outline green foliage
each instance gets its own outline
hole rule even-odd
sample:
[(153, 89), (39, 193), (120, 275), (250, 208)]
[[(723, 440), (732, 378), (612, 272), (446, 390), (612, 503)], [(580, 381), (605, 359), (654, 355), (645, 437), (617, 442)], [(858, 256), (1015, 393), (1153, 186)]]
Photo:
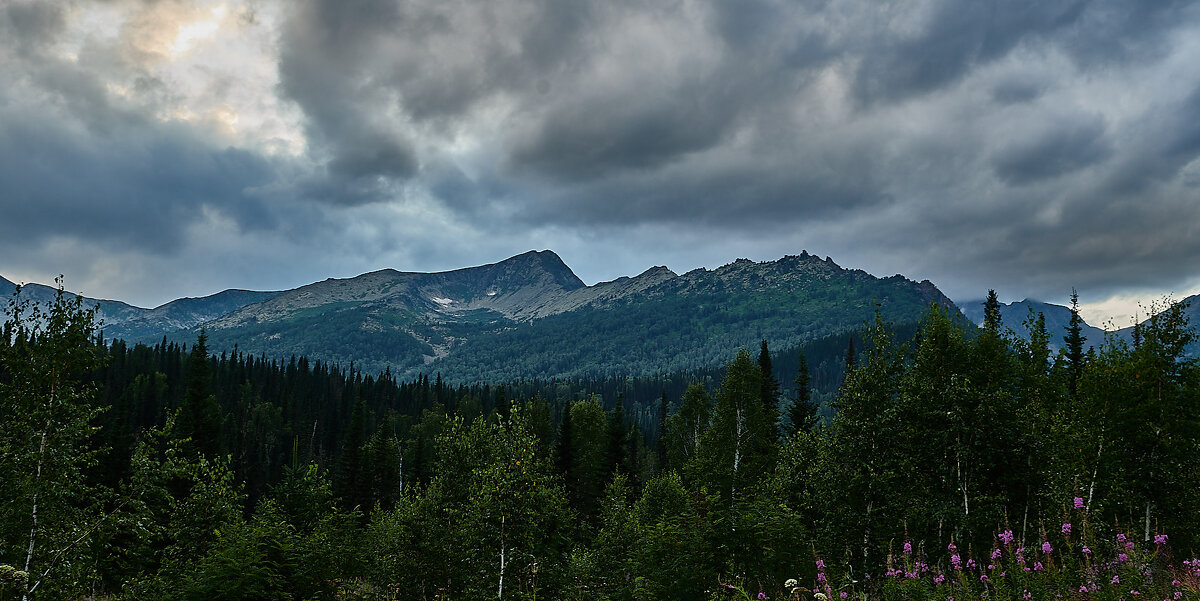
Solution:
[(703, 385), (697, 383), (691, 385), (683, 395), (679, 411), (668, 418), (665, 435), (667, 439), (666, 448), (669, 466), (680, 468), (699, 460), (702, 436), (709, 426), (712, 409), (711, 398)]
[(211, 376), (207, 346), (207, 336), (202, 329), (188, 359), (188, 382), (180, 412), (176, 422), (176, 435), (180, 438), (190, 439), (190, 448), (210, 458), (219, 454), (220, 450), (222, 416), (220, 407), (211, 392)]
[(0, 480), (0, 563), (11, 568), (4, 587), (14, 591), (23, 583), (22, 595), (52, 596), (83, 589), (95, 578), (96, 565), (87, 551), (99, 527), (107, 520), (111, 492), (90, 482), (86, 474), (96, 465), (104, 450), (95, 446), (93, 423), (104, 411), (95, 405), (96, 389), (84, 380), (89, 371), (98, 368), (104, 359), (92, 341), (95, 309), (84, 309), (81, 298), (67, 299), (61, 284), (48, 308), (19, 300), (19, 287), (9, 303), (0, 348)]
[[(996, 324), (975, 332), (933, 305), (910, 341), (878, 316), (839, 390), (830, 427), (801, 429), (780, 440), (764, 392), (765, 368), (744, 350), (728, 363), (714, 400), (698, 375), (673, 405), (661, 387), (639, 398), (634, 380), (593, 382), (614, 407), (576, 382), (450, 388), (438, 377), (398, 383), (388, 372), (376, 378), (298, 359), (282, 364), (238, 354), (215, 356), (170, 345), (101, 347), (89, 337), (89, 314), (64, 302), (33, 320), (14, 305), (0, 350), (0, 468), (6, 487), (0, 487), (0, 600), (14, 597), (144, 599), (625, 599), (787, 598), (806, 589), (853, 598), (968, 599), (1130, 598), (1132, 588), (1157, 598), (1197, 598), (1200, 569), (1169, 555), (1166, 532), (1177, 549), (1193, 549), (1199, 533), (1192, 509), (1200, 499), (1200, 366), (1184, 352), (1193, 339), (1184, 306), (1167, 307), (1140, 327), (1136, 345), (1113, 340), (1083, 360), (1074, 397), (1064, 357), (1051, 364), (1045, 319), (1031, 313), (1020, 338)], [(217, 449), (198, 453), (188, 398), (216, 400), (222, 421)], [(661, 452), (652, 452), (640, 432), (658, 430)], [(828, 342), (840, 356), (846, 337)]]
[(736, 503), (739, 491), (743, 491), (765, 472), (772, 461), (775, 448), (774, 417), (768, 414), (762, 402), (762, 372), (743, 349), (728, 366), (726, 376), (717, 395), (712, 422), (702, 436), (696, 472), (703, 475), (703, 481), (720, 494), (725, 503)]

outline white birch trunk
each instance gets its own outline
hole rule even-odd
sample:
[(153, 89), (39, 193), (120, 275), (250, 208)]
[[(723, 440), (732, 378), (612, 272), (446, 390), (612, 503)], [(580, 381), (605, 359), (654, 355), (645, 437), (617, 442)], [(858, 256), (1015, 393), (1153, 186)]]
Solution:
[(504, 579), (506, 564), (506, 548), (505, 531), (504, 527), (505, 523), (505, 516), (501, 516), (501, 535), (500, 558), (500, 569), (498, 589), (498, 599), (503, 599), (503, 594)]

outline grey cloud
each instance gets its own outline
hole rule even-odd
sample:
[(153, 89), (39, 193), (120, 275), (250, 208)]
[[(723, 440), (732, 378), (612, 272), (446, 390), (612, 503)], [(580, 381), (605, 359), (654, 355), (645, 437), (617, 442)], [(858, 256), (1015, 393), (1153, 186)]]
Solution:
[[(880, 36), (863, 52), (864, 63), (856, 82), (856, 91), (861, 100), (868, 103), (903, 98), (928, 92), (958, 81), (973, 68), (1004, 56), (1023, 40), (1041, 37), (1075, 23), (1088, 6), (1087, 0), (1048, 3), (1035, 0), (1005, 2), (944, 0), (932, 6), (933, 14), (927, 27), (917, 35), (910, 36), (887, 29), (888, 18), (880, 19), (884, 26), (869, 34)], [(911, 8), (906, 5), (896, 5), (891, 10), (902, 12)]]
[(110, 136), (91, 136), (57, 120), (8, 108), (0, 110), (0, 181), (5, 181), (5, 193), (0, 199), (0, 209), (5, 215), (0, 231), (9, 244), (33, 245), (58, 236), (108, 241), (116, 247), (170, 253), (180, 247), (186, 227), (200, 219), (205, 206), (227, 216), (245, 230), (268, 227), (273, 219), (248, 190), (271, 180), (273, 168), (266, 160), (244, 150), (213, 148), (197, 140), (201, 137), (187, 128), (127, 129)]
[[(1180, 40), (1200, 27), (1198, 3), (1103, 0), (1068, 2), (897, 2), (601, 0), (445, 0), (282, 1), (278, 93), (302, 110), (309, 157), (293, 161), (220, 146), (199, 127), (161, 124), (145, 111), (173, 106), (172, 83), (145, 75), (133, 84), (134, 109), (108, 92), (99, 74), (128, 59), (119, 48), (87, 47), (76, 65), (57, 61), (43, 52), (60, 25), (49, 2), (5, 6), (4, 37), (0, 56), (22, 65), (21, 86), (0, 90), (11, 103), (0, 107), (0, 178), (6, 183), (0, 238), (36, 243), (60, 232), (137, 252), (172, 253), (188, 224), (213, 212), (273, 240), (312, 242), (312, 257), (329, 255), (325, 267), (361, 264), (339, 257), (384, 254), (428, 260), (439, 237), (413, 231), (452, 227), (521, 243), (545, 231), (599, 245), (610, 232), (655, 231), (655, 240), (628, 243), (683, 255), (669, 231), (706, 232), (685, 238), (693, 247), (708, 237), (730, 248), (771, 243), (783, 253), (807, 248), (845, 264), (932, 278), (943, 286), (1029, 288), (1029, 294), (1051, 297), (1059, 290), (1181, 280), (1200, 257), (1194, 196), (1200, 140), (1200, 79), (1181, 71), (1154, 94), (1153, 106), (1082, 96), (1072, 85), (1110, 91), (1182, 64)], [(410, 230), (375, 227), (395, 213), (431, 220)]]
[(1041, 96), (1045, 90), (1045, 85), (1040, 82), (1010, 79), (1005, 81), (998, 82), (991, 90), (992, 99), (998, 104), (1005, 105), (1029, 102)]
[(606, 98), (598, 102), (562, 107), (540, 123), (532, 139), (514, 148), (509, 161), (518, 169), (530, 169), (536, 172), (569, 179), (589, 178), (623, 169), (652, 169), (690, 152), (711, 148), (723, 139), (736, 118), (737, 105), (719, 96), (708, 96), (705, 90), (684, 86), (690, 93), (671, 94), (673, 102), (635, 96)]
[(1133, 61), (1151, 61), (1159, 59), (1169, 48), (1170, 36), (1164, 35), (1196, 17), (1196, 4), (1187, 0), (1156, 0), (1143, 2), (1123, 0), (1094, 0), (1089, 3), (1075, 26), (1063, 32), (1055, 42), (1082, 65), (1089, 68), (1102, 66), (1106, 64)]
[(1152, 189), (1175, 179), (1188, 163), (1200, 156), (1200, 122), (1195, 117), (1200, 111), (1200, 84), (1194, 88), (1181, 99), (1161, 98), (1158, 105), (1135, 124), (1137, 137), (1127, 142), (1124, 160), (1110, 173), (1106, 181), (1106, 187), (1115, 194), (1123, 196), (1143, 194)]
[(1106, 126), (1102, 117), (1082, 115), (1078, 118), (1073, 118), (1055, 123), (1052, 129), (1038, 132), (1035, 138), (1015, 144), (1000, 151), (994, 163), (994, 168), (998, 177), (1011, 184), (1022, 185), (1067, 174), (1103, 161), (1113, 153), (1109, 141), (1105, 139)]
[(34, 2), (14, 2), (4, 7), (8, 24), (6, 31), (18, 41), (20, 52), (27, 53), (40, 53), (49, 40), (63, 30), (65, 23), (63, 12), (64, 7), (56, 3), (32, 1)]

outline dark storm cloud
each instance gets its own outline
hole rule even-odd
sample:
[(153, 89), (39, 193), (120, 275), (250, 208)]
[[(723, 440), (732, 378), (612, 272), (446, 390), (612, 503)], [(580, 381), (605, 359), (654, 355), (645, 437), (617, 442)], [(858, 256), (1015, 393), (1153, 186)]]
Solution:
[(1054, 129), (1038, 132), (1035, 138), (1001, 150), (995, 162), (995, 170), (998, 177), (1007, 183), (1020, 185), (1058, 176), (1090, 166), (1109, 157), (1112, 151), (1109, 143), (1104, 137), (1106, 127), (1103, 119), (1097, 116), (1080, 116), (1080, 118), (1057, 123)]
[[(870, 24), (871, 33), (878, 36), (863, 53), (864, 64), (856, 80), (856, 92), (863, 101), (872, 102), (900, 99), (938, 89), (957, 81), (973, 69), (1004, 56), (1023, 40), (1047, 35), (1076, 23), (1089, 3), (1085, 0), (1070, 2), (1043, 2), (1039, 0), (1022, 0), (1009, 2), (944, 0), (933, 4), (927, 25), (918, 33), (891, 30), (885, 18), (880, 25)], [(910, 5), (892, 5), (895, 14), (911, 9)]]
[[(348, 3), (309, 0), (292, 14), (281, 43), (282, 89), (304, 109), (312, 141), (331, 175), (380, 184), (373, 187), (331, 185), (361, 203), (393, 192), (397, 184), (420, 186), (466, 222), (489, 228), (502, 221), (516, 231), (554, 224), (585, 233), (593, 228), (702, 226), (751, 242), (763, 228), (806, 232), (821, 240), (820, 227), (858, 228), (904, 271), (906, 262), (940, 275), (983, 270), (1048, 291), (1056, 281), (1099, 284), (1105, 273), (1123, 281), (1187, 274), (1167, 245), (1134, 243), (1174, 209), (1187, 221), (1200, 216), (1181, 200), (1179, 173), (1196, 155), (1196, 79), (1186, 74), (1148, 101), (1086, 97), (1122, 89), (1121, 79), (1165, 69), (1200, 16), (1193, 3), (1110, 0), (910, 3), (630, 0), (622, 3), (537, 1)], [(458, 156), (452, 147), (461, 139), (477, 150)], [(1130, 269), (1098, 266), (1104, 260), (1140, 265)], [(1118, 207), (1140, 205), (1151, 208), (1133, 216)], [(1173, 247), (1186, 254), (1194, 246), (1180, 238)], [(1182, 228), (1165, 227), (1164, 236), (1186, 236)], [(389, 140), (389, 152), (376, 152), (377, 139)], [(1122, 216), (1118, 226), (1096, 215)], [(1079, 92), (1094, 81), (1111, 84)]]
[(213, 149), (196, 141), (196, 133), (185, 128), (124, 130), (118, 135), (93, 138), (51, 120), (0, 108), (0, 181), (4, 181), (4, 194), (0, 196), (0, 210), (6, 217), (0, 224), (0, 236), (12, 245), (35, 244), (53, 236), (76, 237), (97, 241), (109, 241), (120, 248), (140, 248), (155, 252), (170, 252), (180, 247), (185, 229), (201, 219), (201, 212), (206, 206), (228, 217), (247, 230), (271, 226), (272, 219), (248, 190), (272, 180), (272, 167), (258, 156), (235, 149)]
[[(671, 244), (671, 233), (700, 230), (729, 249), (752, 246), (772, 255), (808, 249), (852, 266), (929, 277), (946, 287), (1026, 286), (1029, 294), (1051, 298), (1062, 287), (1104, 289), (1185, 280), (1200, 257), (1200, 208), (1194, 200), (1200, 175), (1200, 77), (1196, 71), (1200, 6), (1193, 2), (1112, 0), (1033, 1), (715, 0), (354, 0), (269, 1), (255, 6), (276, 25), (279, 108), (299, 111), (304, 157), (231, 147), (202, 123), (168, 117), (181, 105), (179, 83), (138, 68), (136, 52), (97, 36), (82, 40), (72, 61), (55, 45), (69, 28), (70, 4), (16, 1), (1, 8), (0, 62), (16, 74), (0, 92), (1, 234), (9, 248), (61, 235), (161, 253), (179, 249), (191, 224), (207, 219), (275, 239), (313, 241), (313, 255), (434, 257), (432, 230), (456, 227), (466, 241), (475, 232), (499, 249), (556, 230), (569, 240), (596, 240), (617, 232), (656, 231), (641, 253)], [(326, 265), (358, 265), (332, 257)]]

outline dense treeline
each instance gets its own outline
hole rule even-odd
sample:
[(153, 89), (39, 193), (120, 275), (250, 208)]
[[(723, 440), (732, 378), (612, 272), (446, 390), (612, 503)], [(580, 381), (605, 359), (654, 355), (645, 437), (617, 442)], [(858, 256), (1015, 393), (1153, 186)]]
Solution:
[[(1019, 544), (1037, 547), (1070, 511), (1083, 511), (1095, 531), (1157, 542), (1168, 533), (1176, 552), (1192, 555), (1200, 536), (1200, 378), (1197, 362), (1182, 353), (1193, 334), (1177, 304), (1144, 323), (1131, 346), (1116, 340), (1086, 354), (1077, 328), (1053, 358), (1041, 318), (1030, 314), (1027, 337), (1013, 336), (1001, 322), (992, 296), (985, 328), (975, 333), (934, 305), (917, 328), (894, 328), (878, 320), (863, 336), (825, 340), (841, 360), (761, 349), (739, 351), (723, 372), (644, 379), (447, 386), (438, 374), (408, 382), (308, 360), (209, 354), (203, 334), (193, 346), (100, 344), (88, 309), (62, 296), (48, 308), (11, 302), (0, 350), (0, 598), (244, 599), (445, 598), (697, 599), (745, 591), (782, 599), (801, 587), (884, 595), (900, 542), (926, 566), (957, 566), (958, 550), (991, 550), (998, 530), (1011, 530)], [(835, 413), (822, 412), (822, 394), (830, 395)]]

